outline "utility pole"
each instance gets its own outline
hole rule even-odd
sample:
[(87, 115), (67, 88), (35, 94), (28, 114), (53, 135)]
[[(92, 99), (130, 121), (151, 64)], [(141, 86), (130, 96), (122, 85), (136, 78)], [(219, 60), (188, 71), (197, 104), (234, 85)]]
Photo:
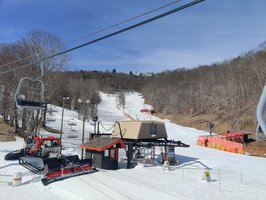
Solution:
[[(83, 105), (83, 122), (82, 137), (82, 145), (84, 143), (84, 139), (85, 127), (85, 114), (86, 104), (89, 104), (90, 102), (90, 100), (87, 100), (83, 102), (81, 99), (78, 99), (78, 103), (84, 104)], [(84, 150), (82, 147), (81, 158), (82, 160), (83, 158)]]
[(66, 100), (69, 100), (69, 97), (63, 97), (62, 110), (61, 122), (60, 135), (60, 144), (61, 142), (60, 149), (60, 155), (62, 151), (62, 141), (63, 127), (63, 122), (64, 112), (64, 108), (65, 104), (64, 106)]

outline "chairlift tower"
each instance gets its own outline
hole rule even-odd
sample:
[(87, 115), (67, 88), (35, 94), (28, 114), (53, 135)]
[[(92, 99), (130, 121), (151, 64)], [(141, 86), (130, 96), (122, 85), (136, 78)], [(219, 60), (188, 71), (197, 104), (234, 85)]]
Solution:
[(256, 131), (256, 139), (259, 140), (265, 140), (266, 138), (266, 125), (265, 118), (264, 113), (265, 115), (266, 101), (266, 83), (265, 85), (262, 92), (261, 96), (259, 100), (256, 112), (256, 116), (257, 116), (258, 123)]

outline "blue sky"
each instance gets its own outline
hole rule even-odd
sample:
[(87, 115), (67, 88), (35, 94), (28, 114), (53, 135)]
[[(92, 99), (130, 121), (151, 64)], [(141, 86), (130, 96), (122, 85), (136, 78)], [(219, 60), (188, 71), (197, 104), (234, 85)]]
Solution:
[[(146, 25), (83, 48), (71, 53), (72, 59), (66, 69), (109, 70), (115, 68), (119, 71), (148, 72), (156, 72), (183, 67), (190, 68), (205, 64), (210, 64), (232, 58), (257, 47), (261, 43), (266, 41), (266, 0), (206, 0), (204, 2)], [(68, 47), (92, 40), (97, 37), (139, 21), (137, 20), (108, 31), (104, 33), (78, 41), (75, 40), (90, 33), (163, 5), (173, 1), (169, 0), (53, 0), (0, 0), (0, 43), (10, 43), (18, 40), (30, 31), (37, 30), (53, 33), (62, 39)], [(181, 0), (180, 2), (160, 12), (164, 11), (188, 2), (188, 0)]]

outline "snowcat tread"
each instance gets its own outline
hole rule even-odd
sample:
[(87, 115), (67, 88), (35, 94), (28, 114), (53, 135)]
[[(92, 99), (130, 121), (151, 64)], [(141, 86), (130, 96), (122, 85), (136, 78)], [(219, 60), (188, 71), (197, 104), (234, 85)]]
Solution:
[(29, 164), (23, 160), (21, 159), (19, 159), (19, 164), (32, 172), (36, 174), (42, 174), (43, 170), (44, 169), (37, 168)]

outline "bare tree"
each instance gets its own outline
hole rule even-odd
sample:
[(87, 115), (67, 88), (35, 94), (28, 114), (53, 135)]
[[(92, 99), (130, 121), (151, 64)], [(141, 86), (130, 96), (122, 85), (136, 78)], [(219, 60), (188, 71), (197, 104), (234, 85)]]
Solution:
[[(14, 105), (14, 96), (18, 82), (24, 76), (30, 77), (34, 76), (37, 77), (41, 75), (40, 60), (61, 51), (65, 49), (63, 42), (57, 37), (52, 34), (38, 31), (31, 32), (17, 42), (13, 44), (3, 46), (0, 50), (0, 64), (11, 63), (4, 68), (0, 68), (0, 72), (4, 72), (16, 68), (20, 68), (4, 75), (1, 75), (0, 83), (4, 88), (4, 94), (2, 103), (6, 108), (5, 115), (12, 119), (15, 118), (14, 122), (18, 120), (12, 115), (22, 116), (22, 126), (23, 130), (33, 131), (28, 128), (33, 126), (30, 124), (36, 124), (39, 113), (34, 113), (34, 111), (24, 110), (17, 112)], [(55, 77), (51, 75), (55, 70), (61, 70), (68, 60), (70, 58), (66, 55), (60, 56), (43, 61), (44, 71), (44, 75), (43, 80), (46, 87), (45, 93), (48, 101), (54, 93)], [(26, 98), (30, 98), (32, 100), (38, 99), (38, 93), (40, 93), (40, 86), (37, 82), (25, 81), (25, 83), (21, 89)], [(22, 115), (18, 113), (22, 111)], [(13, 62), (19, 60), (19, 62)], [(22, 68), (18, 67), (26, 66)], [(35, 55), (37, 54), (41, 57)]]

